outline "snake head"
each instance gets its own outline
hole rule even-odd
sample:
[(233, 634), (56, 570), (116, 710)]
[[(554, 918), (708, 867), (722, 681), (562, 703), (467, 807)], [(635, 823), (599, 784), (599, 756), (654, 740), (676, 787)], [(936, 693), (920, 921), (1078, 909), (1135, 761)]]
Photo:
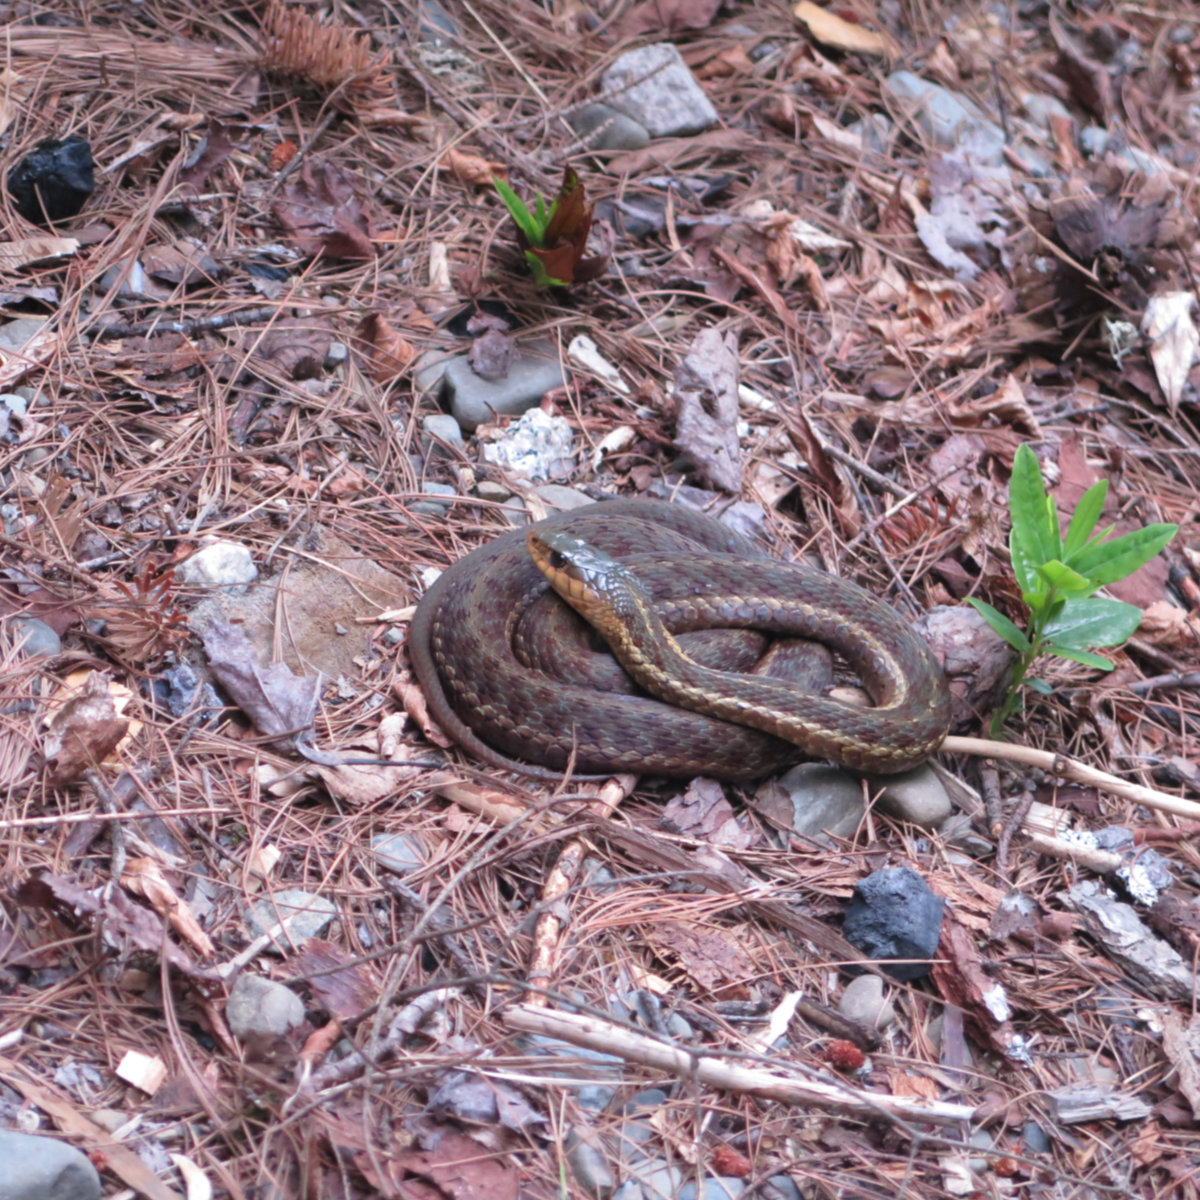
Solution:
[(545, 530), (534, 527), (528, 532), (527, 543), (533, 561), (557, 593), (605, 637), (644, 616), (646, 599), (642, 587), (627, 567), (582, 539), (560, 530)]

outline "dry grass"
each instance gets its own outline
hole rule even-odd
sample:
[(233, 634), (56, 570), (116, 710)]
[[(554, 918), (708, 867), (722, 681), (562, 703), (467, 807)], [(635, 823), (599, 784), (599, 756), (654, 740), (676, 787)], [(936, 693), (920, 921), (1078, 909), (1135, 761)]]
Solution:
[[(0, 832), (5, 903), (0, 925), (0, 1125), (27, 1103), (84, 1149), (106, 1154), (110, 1133), (67, 1123), (63, 1110), (141, 1118), (119, 1141), (145, 1150), (176, 1195), (184, 1190), (163, 1149), (189, 1156), (229, 1196), (395, 1196), (404, 1153), (448, 1120), (426, 1106), (451, 1069), (467, 1066), (531, 1107), (537, 1123), (481, 1121), (479, 1153), (500, 1172), (491, 1194), (556, 1195), (571, 1126), (611, 1139), (639, 1087), (665, 1086), (655, 1150), (699, 1178), (741, 1154), (750, 1183), (789, 1173), (806, 1196), (950, 1195), (946, 1158), (966, 1160), (963, 1126), (921, 1131), (692, 1087), (627, 1063), (616, 1105), (601, 1115), (579, 1110), (579, 1062), (530, 1052), (502, 1022), (514, 1003), (572, 1004), (645, 1030), (674, 1012), (688, 1021), (694, 1045), (810, 1075), (839, 1026), (836, 918), (858, 878), (883, 865), (911, 864), (946, 898), (1008, 1002), (1031, 1059), (999, 1054), (995, 1037), (928, 983), (894, 987), (898, 1022), (872, 1049), (871, 1091), (987, 1107), (997, 1147), (978, 1187), (1007, 1190), (1007, 1155), (1021, 1190), (1054, 1179), (1065, 1194), (1192, 1195), (1193, 1122), (1153, 1026), (1114, 1018), (1113, 1005), (1163, 1004), (1070, 922), (1023, 943), (986, 936), (1001, 898), (1015, 888), (1056, 918), (1074, 871), (1015, 840), (999, 862), (869, 815), (857, 836), (818, 850), (741, 811), (754, 845), (727, 851), (659, 826), (665, 787), (547, 797), (476, 768), (321, 768), (261, 739), (233, 713), (209, 723), (150, 700), (172, 650), (203, 658), (180, 618), (203, 600), (164, 575), (209, 536), (238, 540), (281, 587), (267, 644), (297, 668), (326, 650), (301, 622), (315, 606), (369, 637), (343, 655), (320, 698), (313, 741), (324, 750), (429, 763), (433, 752), (414, 726), (381, 746), (380, 719), (402, 713), (407, 664), (379, 613), (415, 603), (429, 568), (439, 568), (520, 518), (470, 491), (471, 480), (504, 481), (475, 454), (426, 456), (419, 421), (435, 407), (405, 379), (381, 387), (358, 356), (298, 378), (278, 341), (352, 343), (361, 318), (377, 312), (419, 350), (451, 345), (431, 321), (473, 297), (495, 298), (563, 344), (586, 331), (635, 388), (624, 401), (580, 373), (556, 402), (583, 447), (570, 484), (615, 493), (701, 483), (677, 464), (668, 391), (675, 367), (702, 326), (736, 331), (745, 382), (771, 403), (746, 411), (747, 499), (764, 504), (764, 534), (778, 554), (809, 553), (913, 613), (974, 589), (1011, 606), (1001, 517), (1012, 450), (1033, 433), (1113, 475), (1124, 513), (1136, 522), (1191, 519), (1200, 482), (1193, 407), (1172, 416), (1146, 388), (1144, 355), (1118, 371), (1095, 324), (1057, 327), (1030, 272), (1044, 220), (1033, 204), (1010, 227), (1014, 265), (951, 287), (923, 252), (901, 192), (927, 176), (928, 151), (902, 120), (884, 158), (866, 162), (817, 132), (820, 123), (889, 107), (867, 63), (817, 54), (782, 4), (732, 4), (710, 29), (679, 39), (726, 123), (659, 167), (643, 156), (594, 159), (564, 123), (620, 48), (610, 37), (627, 5), (443, 0), (462, 30), (459, 68), (439, 75), (420, 52), (415, 5), (206, 7), (161, 0), (130, 7), (28, 3), (8, 30), (7, 163), (47, 136), (86, 135), (98, 159), (97, 194), (68, 230), (83, 242), (74, 258), (33, 265), (3, 281), (9, 315), (49, 314), (55, 353), (24, 380), (39, 396), (17, 439), (0, 443), (6, 585), (67, 627), (62, 657), (31, 661), (0, 645)], [(570, 160), (597, 203), (635, 195), (647, 174), (727, 175), (725, 190), (705, 207), (680, 195), (660, 236), (621, 239), (610, 275), (566, 300), (538, 292), (519, 274), (496, 196), (461, 182), (445, 164), (451, 148), (506, 164), (520, 189), (550, 191)], [(1057, 695), (1031, 705), (1018, 737), (1151, 784), (1184, 782), (1198, 724), (1193, 690), (1128, 692), (1139, 678), (1195, 666), (1194, 645), (1134, 645), (1107, 681), (1060, 664), (1045, 672)], [(247, 1048), (228, 1035), (219, 967), (250, 944), (245, 904), (293, 886), (319, 893), (337, 906), (326, 963), (266, 952), (250, 964), (305, 995), (310, 1042)], [(53, 700), (70, 674), (104, 669), (129, 690), (130, 737), (93, 774), (55, 785), (40, 757)], [(314, 163), (353, 174), (370, 219), (373, 258), (341, 262), (283, 253), (274, 204)], [(190, 975), (131, 937), (109, 892), (152, 915), (119, 881), (142, 859), (157, 861), (218, 949)], [(850, 245), (818, 258), (826, 304), (798, 282), (777, 288), (755, 225), (693, 227), (765, 199)], [(997, 77), (966, 34), (948, 41), (965, 89), (989, 104), (1041, 86), (1056, 53), (1039, 16), (1014, 31)], [(1045, 1095), (1089, 1069), (1158, 1107), (1148, 1119), (1058, 1128)], [(151, 251), (184, 238), (204, 248), (220, 270), (130, 302), (99, 286)], [(96, 918), (17, 901), (39, 872), (66, 879), (102, 898)], [(1187, 107), (1170, 86), (1129, 121), (1131, 139), (1187, 138)], [(1179, 825), (1081, 790), (1061, 799), (1090, 825), (1124, 822), (1151, 834)], [(715, 975), (662, 935), (674, 923), (745, 954), (751, 969)], [(1007, 813), (1025, 787), (1053, 802), (1054, 782), (948, 764)], [(370, 851), (374, 837), (401, 832), (425, 844), (426, 864), (398, 884)], [(114, 1068), (130, 1048), (162, 1055), (169, 1081), (153, 1099), (120, 1082)], [(924, 4), (909, 13), (912, 53), (934, 54), (948, 10)], [(808, 1002), (770, 1053), (757, 1040), (776, 1004), (795, 991)], [(1195, 842), (1182, 837), (1165, 849), (1188, 897), (1200, 870)], [(416, 507), (431, 480), (461, 489), (447, 516)], [(593, 470), (591, 451), (618, 424), (634, 430), (632, 442)], [(318, 982), (336, 965), (370, 1000), (353, 1004)], [(938, 452), (952, 441), (972, 452), (957, 491)], [(204, 138), (229, 150), (203, 178), (192, 176)], [(765, 283), (735, 289), (715, 246)], [(751, 56), (729, 75), (705, 70), (738, 45)], [(1028, 1121), (1053, 1134), (1048, 1151), (1018, 1140)], [(1175, 287), (1191, 286), (1186, 248), (1171, 267)], [(429, 275), (440, 254), (449, 259), (451, 291)], [(1163, 23), (1133, 15), (1148, 46)], [(1012, 377), (1023, 405), (995, 406)], [(574, 854), (579, 872), (555, 879), (555, 864)], [(34, 232), (8, 211), (9, 240)], [(580, 33), (585, 7), (599, 11), (599, 29)], [(1194, 212), (1192, 188), (1177, 185), (1181, 211)], [(1196, 589), (1178, 553), (1181, 596)]]

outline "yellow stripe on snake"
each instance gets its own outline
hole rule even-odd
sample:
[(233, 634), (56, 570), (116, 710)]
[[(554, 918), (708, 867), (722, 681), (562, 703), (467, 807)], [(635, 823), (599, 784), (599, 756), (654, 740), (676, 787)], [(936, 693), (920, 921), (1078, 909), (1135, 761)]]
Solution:
[[(571, 510), (486, 544), (449, 567), (421, 599), (409, 632), (410, 657), (435, 719), (447, 734), (478, 759), (540, 777), (558, 776), (571, 760), (580, 773), (630, 772), (679, 777), (705, 775), (729, 781), (754, 778), (804, 758), (823, 758), (866, 772), (894, 773), (917, 765), (935, 751), (949, 729), (949, 693), (943, 672), (928, 647), (901, 616), (857, 586), (800, 564), (776, 561), (717, 521), (679, 505), (645, 500), (615, 500)], [(858, 675), (875, 706), (860, 707), (804, 691), (789, 681), (744, 672), (765, 645), (761, 637), (814, 640), (836, 652)], [(572, 605), (589, 612), (610, 646), (600, 646), (583, 620), (551, 588), (552, 581)], [(754, 634), (727, 634), (737, 645), (710, 644), (713, 629), (758, 631)]]

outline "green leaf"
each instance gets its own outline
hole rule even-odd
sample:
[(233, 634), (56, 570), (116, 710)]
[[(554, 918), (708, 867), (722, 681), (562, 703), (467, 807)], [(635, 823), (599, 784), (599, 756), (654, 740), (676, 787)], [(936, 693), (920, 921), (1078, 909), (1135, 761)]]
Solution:
[(1052, 644), (1045, 647), (1046, 651), (1054, 654), (1061, 658), (1071, 660), (1096, 669), (1107, 671), (1112, 669), (1114, 665), (1110, 660), (1101, 656), (1084, 651), (1074, 650)]
[(1036, 692), (1042, 695), (1051, 695), (1053, 692), (1053, 687), (1046, 681), (1038, 677), (1029, 676), (1024, 679), (1024, 683)]
[(1161, 523), (1151, 525), (1114, 539), (1089, 546), (1079, 553), (1072, 565), (1075, 570), (1093, 580), (1098, 587), (1125, 578), (1155, 557), (1171, 541), (1178, 529), (1178, 525)]
[(539, 245), (548, 224), (548, 217), (544, 197), (539, 194), (536, 199), (536, 215), (539, 226)]
[(498, 177), (493, 177), (493, 185), (501, 197), (509, 213), (526, 238), (532, 245), (540, 247), (543, 229), (523, 201), (507, 183)]
[(1135, 632), (1141, 620), (1141, 610), (1134, 606), (1116, 600), (1100, 597), (1068, 599), (1059, 614), (1044, 627), (1043, 636), (1057, 647), (1056, 652), (1061, 653), (1063, 648), (1081, 652), (1093, 647), (1105, 647), (1119, 645)]
[(569, 286), (566, 282), (549, 275), (541, 258), (532, 251), (528, 250), (524, 254), (534, 279), (535, 284), (540, 287), (564, 287)]
[(968, 598), (968, 602), (982, 615), (994, 631), (1019, 653), (1023, 653), (1029, 650), (1030, 644), (1028, 639), (1018, 626), (992, 606), (976, 598)]
[(1108, 489), (1108, 483), (1105, 479), (1089, 488), (1080, 499), (1072, 516), (1063, 548), (1064, 561), (1071, 566), (1071, 556), (1084, 547), (1093, 531), (1102, 512)]
[(1057, 531), (1047, 520), (1047, 498), (1036, 454), (1028, 444), (1022, 444), (1016, 452), (1009, 490), (1009, 502), (1012, 525), (1012, 540), (1020, 545), (1025, 555), (1037, 565), (1058, 556)]
[(1043, 561), (1019, 534), (1014, 525), (1009, 538), (1010, 559), (1014, 575), (1027, 603), (1036, 608), (1035, 602), (1029, 597), (1046, 592), (1045, 585), (1036, 572), (1036, 567)]
[(1049, 537), (1054, 557), (1062, 559), (1063, 551), (1060, 517), (1053, 497), (1048, 495), (1046, 499), (1046, 527)]
[(1089, 594), (1097, 589), (1095, 584), (1055, 558), (1036, 568), (1038, 573), (1052, 588), (1066, 594)]

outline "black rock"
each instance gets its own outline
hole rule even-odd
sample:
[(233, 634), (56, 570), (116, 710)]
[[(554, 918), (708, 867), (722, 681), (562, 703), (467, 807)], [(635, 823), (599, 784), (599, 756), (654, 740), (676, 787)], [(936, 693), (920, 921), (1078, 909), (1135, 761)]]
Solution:
[(8, 173), (7, 189), (17, 210), (23, 218), (37, 225), (51, 224), (66, 220), (76, 215), (95, 189), (94, 164), (89, 142), (78, 134), (62, 139), (47, 139), (42, 141)]
[[(860, 881), (846, 910), (843, 932), (847, 940), (869, 958), (882, 964), (890, 976), (902, 981), (919, 979), (929, 972), (929, 960), (937, 952), (944, 901), (932, 893), (922, 878), (914, 871), (901, 867), (880, 870)], [(921, 961), (888, 963), (897, 959)]]

